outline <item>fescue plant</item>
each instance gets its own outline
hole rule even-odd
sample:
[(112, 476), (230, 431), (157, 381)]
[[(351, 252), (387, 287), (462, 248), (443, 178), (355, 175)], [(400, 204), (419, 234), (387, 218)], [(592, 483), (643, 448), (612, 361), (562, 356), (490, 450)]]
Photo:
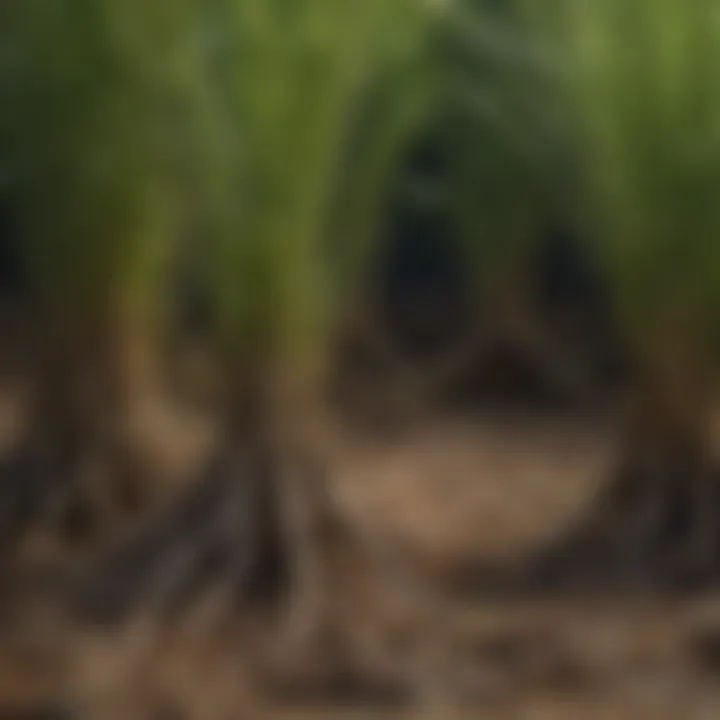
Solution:
[(189, 144), (188, 126), (193, 100), (196, 10), (192, 1), (144, 3), (137, 0), (62, 1), (31, 0), (9, 6), (0, 32), (6, 53), (2, 131), (3, 162), (20, 197), (23, 253), (32, 285), (37, 389), (26, 456), (43, 461), (44, 473), (58, 479), (77, 479), (85, 462), (99, 454), (110, 473), (125, 475), (120, 485), (133, 495), (144, 492), (135, 455), (141, 442), (136, 431), (140, 407), (149, 388), (158, 329), (162, 319), (166, 261), (185, 220), (179, 200), (181, 160)]
[(323, 477), (328, 468), (326, 389), (338, 323), (344, 319), (385, 206), (384, 194), (400, 157), (426, 107), (423, 47), (432, 14), (426, 5), (412, 0), (366, 0), (341, 4), (330, 0), (296, 0), (286, 3), (257, 0), (231, 0), (214, 6), (206, 52), (206, 100), (202, 117), (204, 205), (210, 229), (206, 264), (215, 317), (215, 331), (225, 382), (225, 441), (221, 449), (220, 474), (237, 471), (232, 458), (247, 451), (259, 461), (247, 471), (273, 495), (279, 508), (280, 542), (290, 567), (290, 603), (293, 617), (311, 617), (304, 600), (319, 593), (317, 532), (322, 526), (328, 490)]
[(588, 194), (587, 209), (600, 232), (599, 248), (612, 281), (618, 314), (638, 364), (622, 474), (609, 496), (616, 545), (646, 571), (662, 540), (671, 542), (659, 556), (676, 562), (675, 569), (707, 571), (717, 557), (717, 483), (713, 465), (711, 432), (714, 397), (716, 316), (720, 294), (717, 234), (720, 230), (717, 178), (720, 167), (717, 138), (720, 125), (720, 13), (712, 2), (592, 0), (525, 4), (527, 15), (556, 56), (556, 76), (577, 124)]

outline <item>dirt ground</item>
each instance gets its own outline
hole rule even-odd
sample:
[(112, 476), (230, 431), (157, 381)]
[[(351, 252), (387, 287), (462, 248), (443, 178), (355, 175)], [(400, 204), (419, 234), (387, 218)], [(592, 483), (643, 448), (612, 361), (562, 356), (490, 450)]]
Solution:
[[(332, 548), (326, 607), (368, 673), (377, 675), (376, 687), (355, 689), (336, 699), (288, 687), (273, 693), (259, 693), (248, 679), (246, 657), (255, 653), (251, 632), (223, 608), (222, 593), (211, 599), (188, 626), (159, 631), (140, 622), (104, 636), (78, 637), (45, 609), (29, 620), (3, 622), (4, 638), (0, 638), (0, 697), (8, 708), (48, 702), (57, 712), (64, 701), (75, 713), (27, 717), (60, 717), (234, 720), (376, 718), (446, 720), (471, 718), (526, 718), (534, 720), (720, 718), (720, 594), (678, 598), (625, 593), (544, 597), (493, 595), (466, 582), (462, 593), (448, 580), (462, 576), (471, 579), (473, 566), (513, 560), (551, 541), (590, 500), (611, 469), (617, 442), (612, 422), (578, 418), (457, 418), (432, 420), (399, 437), (371, 441), (344, 434), (335, 453), (333, 490), (364, 542), (363, 555)], [(74, 705), (76, 696), (84, 696), (84, 711)], [(309, 668), (315, 661), (309, 656), (300, 661)], [(0, 718), (25, 717), (13, 711)]]
[[(430, 621), (424, 630), (430, 657), (423, 676), (424, 702), (404, 717), (462, 718), (481, 713), (483, 717), (554, 718), (716, 717), (720, 709), (720, 693), (715, 685), (720, 673), (720, 594), (677, 598), (623, 592), (546, 597), (493, 595), (486, 587), (473, 590), (472, 567), (512, 561), (552, 542), (590, 502), (612, 469), (617, 450), (617, 432), (611, 420), (477, 417), (441, 421), (417, 431), (405, 440), (352, 459), (340, 475), (346, 495), (358, 518), (373, 524), (368, 533), (385, 538), (386, 544), (411, 548), (428, 579), (425, 600), (432, 595)], [(445, 579), (470, 575), (459, 594)]]

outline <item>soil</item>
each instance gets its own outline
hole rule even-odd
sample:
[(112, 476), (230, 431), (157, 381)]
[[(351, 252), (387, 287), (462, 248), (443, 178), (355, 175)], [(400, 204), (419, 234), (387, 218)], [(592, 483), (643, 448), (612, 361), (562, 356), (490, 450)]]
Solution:
[[(285, 718), (328, 720), (365, 717), (440, 720), (487, 718), (651, 720), (720, 717), (720, 595), (709, 592), (678, 597), (620, 589), (605, 593), (502, 596), (474, 583), (475, 568), (512, 562), (555, 540), (590, 502), (615, 463), (618, 446), (615, 422), (587, 416), (542, 417), (533, 415), (436, 418), (392, 439), (367, 439), (341, 431), (332, 440), (333, 492), (352, 523), (363, 550), (341, 544), (325, 548), (331, 591), (324, 606), (334, 634), (293, 664), (291, 647), (233, 612), (221, 587), (179, 625), (164, 625), (141, 618), (100, 634), (69, 621), (52, 599), (62, 593), (31, 575), (5, 583), (0, 650), (0, 718), (20, 718), (27, 707), (39, 712), (26, 717), (227, 719)], [(286, 673), (280, 681), (264, 671), (261, 659), (271, 653), (302, 669), (294, 682)]]

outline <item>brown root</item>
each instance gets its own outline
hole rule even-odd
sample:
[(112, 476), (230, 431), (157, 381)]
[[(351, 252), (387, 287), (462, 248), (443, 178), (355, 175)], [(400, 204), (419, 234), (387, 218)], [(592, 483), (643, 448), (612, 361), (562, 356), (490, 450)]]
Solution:
[(272, 478), (268, 478), (257, 451), (244, 447), (220, 451), (196, 482), (171, 502), (159, 517), (151, 517), (128, 539), (122, 542), (81, 582), (76, 600), (76, 609), (85, 620), (113, 625), (120, 624), (138, 614), (179, 615), (220, 582), (230, 596), (239, 595), (265, 604), (281, 595), (287, 574), (278, 550), (280, 532)]
[(613, 481), (602, 491), (579, 522), (558, 543), (542, 554), (534, 569), (535, 578), (544, 584), (556, 585), (579, 583), (584, 585), (614, 586), (618, 583), (638, 587), (676, 589), (684, 586), (711, 583), (720, 579), (720, 477), (705, 453), (696, 446), (660, 447), (653, 453), (634, 451), (626, 454)]
[[(395, 666), (381, 671), (362, 646), (367, 631), (353, 628), (369, 610), (361, 598), (367, 588), (367, 573), (372, 571), (364, 543), (328, 493), (320, 457), (309, 452), (308, 447), (292, 449), (258, 441), (234, 442), (229, 434), (197, 481), (173, 500), (159, 516), (149, 517), (143, 527), (120, 543), (102, 562), (78, 579), (69, 601), (80, 625), (114, 630), (144, 622), (169, 635), (227, 627), (237, 634), (237, 651), (255, 686), (262, 692), (290, 702), (361, 702), (376, 705), (402, 701), (407, 690)], [(362, 607), (362, 613), (348, 619), (347, 606)]]
[(0, 463), (0, 545), (3, 563), (17, 564), (30, 563), (70, 565), (99, 550), (122, 528), (135, 522), (146, 508), (146, 488), (152, 486), (154, 469), (149, 458), (145, 458), (138, 447), (129, 442), (102, 442), (93, 432), (59, 433), (44, 424), (34, 426), (19, 445), (9, 452)]

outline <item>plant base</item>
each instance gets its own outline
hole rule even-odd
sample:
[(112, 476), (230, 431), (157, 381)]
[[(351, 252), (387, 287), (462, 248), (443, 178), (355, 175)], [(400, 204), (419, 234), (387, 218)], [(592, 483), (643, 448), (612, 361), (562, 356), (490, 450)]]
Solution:
[(629, 452), (623, 462), (616, 476), (600, 495), (577, 525), (532, 563), (534, 579), (545, 587), (576, 585), (612, 588), (618, 585), (652, 588), (676, 589), (713, 583), (720, 580), (720, 470), (707, 460), (707, 454), (696, 451), (663, 449), (651, 455)]

